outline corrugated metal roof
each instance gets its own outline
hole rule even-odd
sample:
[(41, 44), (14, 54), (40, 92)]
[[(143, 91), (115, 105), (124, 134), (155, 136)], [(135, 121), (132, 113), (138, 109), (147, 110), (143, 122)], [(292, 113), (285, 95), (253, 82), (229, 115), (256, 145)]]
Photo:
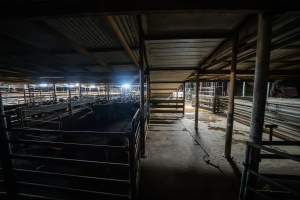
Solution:
[(89, 48), (110, 48), (121, 47), (121, 46), (117, 39), (113, 35), (104, 18), (100, 16), (81, 16), (77, 17), (66, 17), (54, 19), (47, 19), (46, 22), (55, 29), (79, 44), (84, 47)]

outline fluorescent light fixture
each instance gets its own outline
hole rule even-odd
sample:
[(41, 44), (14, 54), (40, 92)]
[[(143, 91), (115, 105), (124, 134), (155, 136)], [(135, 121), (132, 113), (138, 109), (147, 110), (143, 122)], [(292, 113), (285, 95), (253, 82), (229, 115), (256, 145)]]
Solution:
[(128, 89), (132, 86), (130, 84), (126, 83), (122, 84), (121, 87), (125, 89)]
[(49, 85), (46, 83), (40, 83), (39, 86), (42, 87), (47, 87)]

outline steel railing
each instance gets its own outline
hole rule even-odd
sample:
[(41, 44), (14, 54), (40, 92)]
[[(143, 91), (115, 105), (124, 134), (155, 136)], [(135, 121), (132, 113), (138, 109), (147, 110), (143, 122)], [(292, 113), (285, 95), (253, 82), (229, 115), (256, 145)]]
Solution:
[[(141, 146), (140, 123), (140, 113), (138, 109), (131, 122), (131, 130), (124, 132), (107, 132), (85, 131), (67, 131), (38, 129), (10, 128), (1, 130), (1, 135), (7, 135), (7, 138), (1, 140), (1, 144), (9, 145), (11, 150), (6, 157), (13, 164), (12, 169), (3, 169), (2, 172), (9, 175), (3, 181), (4, 186), (13, 187), (16, 193), (0, 191), (0, 195), (12, 198), (19, 198), (56, 199), (69, 199), (71, 194), (73, 199), (92, 198), (108, 198), (133, 199), (137, 198), (138, 193)], [(38, 153), (46, 148), (63, 149), (83, 151), (87, 149), (94, 153), (96, 157), (88, 158), (74, 158), (67, 155), (58, 155), (54, 153)], [(95, 137), (98, 136), (107, 140), (110, 138), (123, 140), (123, 145), (113, 145), (101, 142), (101, 144), (95, 143), (88, 143), (80, 141), (67, 141), (67, 136), (82, 136), (86, 137), (91, 136)], [(117, 173), (127, 171), (126, 178), (104, 176), (104, 171), (101, 176), (91, 175), (76, 173), (80, 171), (86, 171), (95, 167), (100, 170), (109, 171), (113, 171), (116, 169)], [(41, 139), (32, 139), (29, 135), (35, 135), (60, 136), (56, 138), (65, 138), (62, 141)], [(117, 152), (121, 152), (121, 155), (127, 155), (127, 159), (122, 158), (119, 162), (109, 160), (109, 156)], [(97, 154), (102, 151), (107, 158), (106, 160), (97, 159)], [(115, 183), (121, 192), (113, 192), (111, 190)], [(62, 166), (61, 170), (57, 167), (55, 169), (47, 170), (47, 165), (51, 166)], [(97, 184), (109, 190), (94, 189)], [(38, 149), (38, 151), (28, 151), (29, 147), (33, 147)], [(75, 188), (72, 184), (64, 184), (69, 181), (77, 183)], [(57, 184), (53, 184), (54, 179), (58, 179)], [(43, 179), (35, 179), (36, 176), (43, 177)], [(38, 166), (46, 166), (42, 170)], [(85, 187), (90, 184), (93, 187)]]
[[(249, 142), (247, 143), (246, 154), (244, 164), (244, 169), (241, 181), (240, 192), (240, 200), (259, 199), (276, 199), (277, 196), (280, 199), (299, 199), (300, 197), (299, 187), (300, 183), (300, 178), (299, 174), (292, 175), (278, 174), (265, 174), (261, 173), (253, 167), (251, 165), (251, 160), (250, 152), (257, 151), (259, 152), (259, 157), (260, 161), (263, 159), (280, 159), (291, 160), (296, 162), (300, 162), (300, 155), (291, 154), (271, 147), (274, 146), (291, 146), (295, 147), (300, 146), (300, 141), (263, 141), (260, 145)], [(285, 184), (290, 181), (293, 181), (293, 185), (297, 187), (298, 184), (298, 189), (293, 188), (290, 184)], [(269, 185), (268, 191), (261, 186), (265, 184)], [(280, 181), (284, 178), (284, 182)], [(295, 181), (298, 183), (295, 185)]]

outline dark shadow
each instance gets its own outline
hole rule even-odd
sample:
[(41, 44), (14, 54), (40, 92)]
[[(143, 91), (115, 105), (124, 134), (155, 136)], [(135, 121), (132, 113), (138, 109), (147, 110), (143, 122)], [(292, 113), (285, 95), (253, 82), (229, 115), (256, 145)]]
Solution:
[(193, 200), (203, 199), (218, 200), (222, 199), (225, 200), (238, 200), (238, 189), (237, 185), (235, 181), (232, 177), (213, 172), (204, 168), (200, 169), (192, 168), (185, 168), (181, 169), (175, 166), (173, 167), (171, 163), (169, 166), (163, 165), (147, 165), (142, 168), (141, 188), (140, 199), (143, 200), (164, 200), (168, 199), (177, 200), (184, 200), (182, 199)]
[(240, 180), (240, 179), (242, 175), (242, 174), (239, 168), (238, 167), (238, 166), (234, 160), (233, 158), (227, 158), (228, 163), (229, 163), (232, 168), (234, 173), (239, 180)]

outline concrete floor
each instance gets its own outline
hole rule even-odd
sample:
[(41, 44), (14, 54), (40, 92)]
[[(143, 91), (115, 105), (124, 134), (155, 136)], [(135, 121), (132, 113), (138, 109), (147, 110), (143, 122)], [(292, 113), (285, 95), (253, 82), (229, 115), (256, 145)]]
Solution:
[[(155, 118), (149, 126), (149, 131), (147, 137), (146, 158), (142, 160), (141, 195), (141, 200), (180, 199), (213, 199), (211, 200), (228, 199), (233, 200), (238, 199), (240, 175), (245, 152), (245, 143), (248, 139), (249, 127), (235, 122), (232, 150), (233, 161), (230, 162), (223, 157), (225, 138), (226, 117), (212, 114), (211, 112), (199, 109), (199, 130), (195, 133), (194, 126), (194, 109), (188, 105), (186, 109), (186, 114), (184, 118), (171, 116), (167, 118), (157, 115), (151, 117)], [(285, 161), (274, 164), (274, 159), (263, 163), (266, 164), (260, 168), (263, 170), (275, 172), (277, 168), (278, 172), (287, 171), (292, 173), (299, 172), (299, 165), (291, 167), (291, 163)]]

